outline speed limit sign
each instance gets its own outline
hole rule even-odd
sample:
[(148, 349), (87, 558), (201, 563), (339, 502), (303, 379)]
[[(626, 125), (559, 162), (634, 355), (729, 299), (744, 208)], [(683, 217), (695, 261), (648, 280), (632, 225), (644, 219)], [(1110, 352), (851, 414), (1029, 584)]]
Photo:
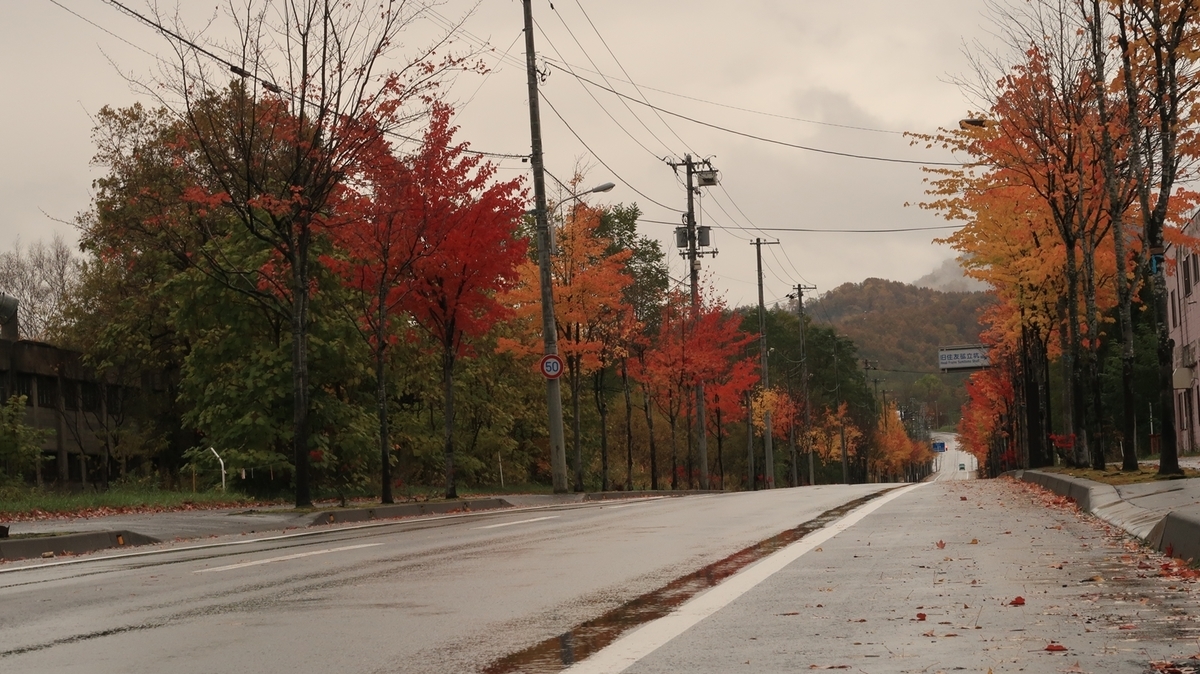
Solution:
[(547, 354), (541, 360), (539, 364), (540, 371), (545, 378), (550, 379), (556, 379), (560, 377), (564, 369), (564, 364), (561, 358), (555, 354)]

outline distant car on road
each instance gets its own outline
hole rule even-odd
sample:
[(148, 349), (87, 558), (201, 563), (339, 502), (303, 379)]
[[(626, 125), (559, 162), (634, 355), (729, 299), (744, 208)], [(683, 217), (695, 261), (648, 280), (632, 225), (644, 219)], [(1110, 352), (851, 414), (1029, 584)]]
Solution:
[(964, 463), (960, 463), (958, 467), (959, 470), (965, 470), (965, 465)]

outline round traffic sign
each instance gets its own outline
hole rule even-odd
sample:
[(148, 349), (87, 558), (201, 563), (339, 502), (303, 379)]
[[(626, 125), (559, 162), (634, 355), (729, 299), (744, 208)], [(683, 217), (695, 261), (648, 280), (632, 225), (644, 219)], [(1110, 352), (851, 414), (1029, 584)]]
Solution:
[(539, 368), (544, 377), (548, 379), (556, 379), (560, 377), (564, 370), (564, 364), (561, 358), (555, 354), (547, 354), (541, 360), (539, 364)]

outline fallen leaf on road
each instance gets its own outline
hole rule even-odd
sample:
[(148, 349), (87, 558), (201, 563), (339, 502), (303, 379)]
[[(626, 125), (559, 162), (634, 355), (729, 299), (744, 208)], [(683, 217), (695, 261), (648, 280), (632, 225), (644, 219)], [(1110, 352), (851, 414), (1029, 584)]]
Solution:
[(967, 499), (968, 498), (964, 496), (960, 496), (960, 500), (962, 501), (966, 501)]
[(948, 633), (943, 636), (947, 637), (958, 637), (959, 635), (955, 633)]
[(1013, 600), (1009, 602), (1009, 605), (1014, 606), (1021, 606), (1025, 605), (1025, 599), (1020, 596), (1016, 596)]
[(800, 614), (797, 612), (786, 612), (778, 615), (785, 616), (795, 616)]
[(1045, 647), (1044, 651), (1059, 652), (1069, 650), (1064, 645), (1057, 643), (1052, 642)]
[(930, 631), (923, 633), (922, 632), (922, 636), (929, 637), (933, 637), (937, 636), (935, 635), (933, 630), (930, 630)]
[(946, 545), (945, 541), (940, 540), (938, 541), (937, 541), (936, 545), (938, 549), (944, 549)]
[(1136, 629), (1136, 625), (1132, 624), (1125, 624), (1118, 627), (1120, 628), (1117, 629), (1124, 630), (1132, 630)]
[(973, 538), (970, 542), (969, 544), (973, 545), (977, 545), (978, 543), (978, 539)]
[(924, 613), (917, 613), (916, 616), (916, 620), (919, 621), (925, 621), (927, 617), (928, 616)]
[(1066, 674), (1076, 674), (1074, 673), (1086, 674), (1086, 670), (1082, 669), (1080, 662), (1077, 661), (1074, 665), (1065, 669), (1057, 670)]

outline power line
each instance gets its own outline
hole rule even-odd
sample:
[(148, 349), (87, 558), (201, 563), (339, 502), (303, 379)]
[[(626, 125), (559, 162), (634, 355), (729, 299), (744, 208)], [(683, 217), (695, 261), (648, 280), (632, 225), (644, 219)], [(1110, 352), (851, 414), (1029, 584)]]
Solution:
[[(632, 79), (627, 71), (615, 54), (588, 14), (579, 0), (576, 0), (576, 4), (609, 54), (625, 76), (630, 84), (632, 84), (644, 102), (648, 104), (649, 102), (645, 95), (640, 89), (637, 84), (632, 82)], [(679, 134), (671, 127), (657, 110), (654, 110), (656, 116), (659, 120), (691, 154), (699, 156)], [(602, 78), (605, 76), (597, 72)], [(604, 82), (608, 82), (607, 77)]]
[[(673, 154), (672, 149), (648, 127), (642, 119), (638, 116), (624, 99), (619, 99), (622, 104), (625, 108), (652, 137), (665, 149), (668, 154)], [(585, 49), (580, 41), (575, 35), (564, 19), (559, 11), (552, 6), (555, 15), (566, 30), (585, 57), (596, 69), (598, 67), (595, 62)], [(580, 86), (584, 89), (595, 102), (603, 108), (603, 106), (587, 87), (580, 81)], [(658, 155), (649, 150), (648, 148), (635, 138), (635, 142), (649, 153), (658, 158)], [(555, 48), (555, 52), (561, 57), (561, 53)], [(632, 138), (634, 137), (627, 131), (625, 132)], [(552, 48), (555, 46), (551, 43)], [(611, 119), (613, 115), (609, 115)]]
[[(757, 231), (767, 232), (772, 231), (815, 233), (852, 234), (873, 234), (941, 230), (962, 228), (967, 225), (947, 225), (942, 226), (875, 229), (845, 229), (823, 228), (769, 228), (753, 227)], [(639, 218), (638, 221), (647, 223), (677, 226), (679, 224), (666, 221)], [(729, 230), (728, 226), (712, 225), (718, 229)], [(738, 228), (747, 231), (744, 227)]]
[(762, 142), (805, 151), (848, 158), (892, 163), (928, 166), (948, 166), (961, 167), (966, 165), (959, 162), (938, 162), (884, 157), (831, 150), (787, 142), (733, 129), (701, 120), (675, 112), (644, 102), (569, 71), (551, 62), (552, 66), (577, 78), (586, 83), (609, 92), (615, 95), (651, 108), (665, 114), (716, 130)]
[[(597, 105), (606, 116), (623, 132), (640, 147), (649, 154), (657, 159), (658, 155), (648, 148), (618, 121), (587, 87), (581, 84), (585, 92)], [(539, 24), (535, 20), (535, 25), (545, 40), (555, 52), (561, 57), (561, 53)], [(571, 33), (569, 27), (567, 32)], [(577, 45), (579, 40), (576, 40)], [(555, 14), (558, 14), (556, 10)]]
[[(217, 62), (225, 66), (234, 74), (240, 77), (256, 81), (266, 90), (306, 105), (310, 103), (290, 92), (285, 92), (275, 83), (263, 77), (256, 75), (173, 31), (160, 23), (126, 6), (117, 0), (103, 0), (119, 10), (149, 26), (162, 34), (170, 37)], [(528, 155), (520, 154), (489, 152), (469, 149), (464, 147), (462, 151), (471, 154), (496, 158), (510, 158), (528, 160)], [(383, 129), (383, 134), (411, 142), (422, 143), (420, 139), (404, 135), (392, 130)]]
[(542, 99), (568, 130), (600, 163), (603, 166), (615, 177), (641, 197), (669, 211), (678, 212), (678, 210), (650, 197), (639, 190), (631, 183), (623, 178), (596, 153), (580, 136), (563, 117), (552, 103), (546, 96), (544, 92), (539, 91), (539, 94)]
[(607, 76), (597, 70), (592, 70), (579, 66), (575, 66), (576, 69), (603, 77), (606, 81), (613, 80), (631, 85), (638, 89), (644, 89), (671, 96), (705, 104), (752, 114), (792, 121), (844, 129), (896, 135), (904, 135), (904, 131), (843, 124), (803, 118), (768, 112), (722, 103), (645, 85), (640, 85), (629, 79)]

